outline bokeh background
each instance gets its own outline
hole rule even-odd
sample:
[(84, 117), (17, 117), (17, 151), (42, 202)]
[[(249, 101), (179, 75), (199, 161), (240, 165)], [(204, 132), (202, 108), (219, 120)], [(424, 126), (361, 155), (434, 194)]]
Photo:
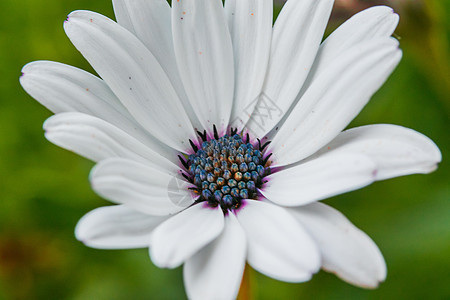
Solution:
[[(73, 231), (78, 219), (89, 210), (109, 203), (92, 193), (87, 177), (92, 163), (74, 154), (59, 148), (46, 141), (43, 135), (42, 122), (52, 114), (24, 92), (18, 83), (21, 67), (28, 62), (36, 60), (53, 60), (92, 70), (64, 35), (62, 24), (69, 12), (78, 9), (94, 10), (113, 18), (112, 6), (109, 0), (0, 0), (0, 284), (0, 299), (185, 299), (181, 270), (164, 270), (156, 268), (148, 258), (147, 250), (107, 251), (90, 249), (75, 240)], [(275, 281), (253, 271), (252, 287), (254, 299), (450, 299), (450, 170), (448, 162), (450, 141), (450, 75), (449, 70), (450, 0), (419, 0), (375, 1), (337, 0), (327, 33), (329, 33), (351, 15), (371, 5), (384, 3), (393, 6), (401, 16), (401, 22), (396, 34), (404, 51), (404, 58), (390, 79), (374, 97), (350, 127), (375, 123), (391, 123), (413, 128), (427, 135), (439, 145), (445, 159), (439, 169), (431, 175), (414, 175), (376, 183), (364, 189), (330, 199), (326, 202), (339, 209), (373, 238), (384, 254), (388, 268), (388, 278), (377, 290), (366, 290), (354, 287), (322, 271), (309, 282), (301, 284), (291, 284)], [(276, 1), (276, 14), (284, 1)]]

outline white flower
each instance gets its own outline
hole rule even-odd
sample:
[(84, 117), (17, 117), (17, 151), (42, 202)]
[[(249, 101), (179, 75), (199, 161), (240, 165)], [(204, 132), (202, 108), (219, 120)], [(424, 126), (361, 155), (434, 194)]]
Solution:
[(184, 278), (188, 297), (194, 299), (231, 299), (236, 297), (246, 261), (256, 270), (276, 279), (291, 282), (304, 282), (321, 268), (334, 273), (347, 282), (364, 287), (376, 287), (386, 276), (385, 261), (374, 242), (334, 209), (316, 201), (363, 187), (375, 181), (413, 173), (433, 172), (441, 158), (439, 150), (431, 140), (415, 131), (394, 125), (372, 125), (342, 131), (359, 112), (396, 67), (401, 57), (397, 41), (391, 37), (399, 18), (388, 6), (373, 7), (354, 16), (321, 43), (326, 24), (333, 4), (332, 0), (291, 0), (287, 2), (272, 29), (272, 0), (227, 0), (224, 8), (220, 0), (176, 0), (171, 9), (165, 0), (113, 0), (118, 23), (89, 10), (70, 13), (64, 27), (68, 36), (102, 79), (70, 66), (52, 62), (33, 62), (24, 67), (21, 83), (27, 92), (56, 114), (45, 122), (46, 137), (52, 142), (97, 162), (90, 176), (93, 188), (100, 195), (120, 205), (98, 208), (82, 218), (76, 229), (76, 237), (90, 247), (109, 249), (149, 247), (152, 261), (159, 267), (175, 268), (184, 263)]

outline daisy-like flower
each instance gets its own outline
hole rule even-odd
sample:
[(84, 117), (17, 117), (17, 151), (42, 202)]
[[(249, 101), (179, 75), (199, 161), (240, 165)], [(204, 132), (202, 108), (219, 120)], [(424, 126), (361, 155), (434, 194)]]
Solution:
[(373, 7), (352, 17), (321, 43), (323, 35), (333, 4), (332, 0), (288, 0), (273, 27), (273, 0), (227, 0), (224, 7), (221, 0), (172, 0), (172, 7), (164, 0), (113, 0), (117, 22), (91, 11), (74, 11), (64, 24), (66, 34), (102, 79), (81, 70), (55, 62), (34, 62), (25, 66), (20, 81), (25, 90), (54, 113), (44, 124), (47, 140), (97, 162), (90, 175), (93, 189), (100, 195), (119, 205), (98, 208), (82, 218), (76, 228), (76, 237), (88, 246), (106, 249), (117, 249), (149, 247), (151, 260), (161, 268), (174, 268), (184, 264), (184, 281), (188, 297), (194, 299), (232, 299), (237, 295), (246, 262), (256, 270), (275, 279), (291, 282), (305, 282), (321, 268), (355, 285), (372, 288), (387, 277), (385, 262), (375, 243), (337, 211), (317, 201), (339, 194), (358, 189), (375, 181), (402, 175), (433, 172), (441, 158), (439, 150), (430, 139), (412, 130), (394, 125), (371, 125), (343, 131), (392, 72), (402, 57), (397, 41), (390, 37), (398, 22), (398, 16), (388, 7)]

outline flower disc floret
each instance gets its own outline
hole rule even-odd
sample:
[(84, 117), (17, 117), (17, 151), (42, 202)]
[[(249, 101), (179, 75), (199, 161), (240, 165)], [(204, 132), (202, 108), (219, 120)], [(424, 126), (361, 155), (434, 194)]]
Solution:
[(250, 142), (250, 136), (239, 134), (232, 130), (230, 135), (229, 133), (219, 137), (215, 129), (214, 138), (208, 139), (205, 134), (201, 134), (202, 140), (201, 145), (197, 146), (190, 140), (194, 153), (188, 156), (186, 161), (180, 157), (184, 167), (185, 177), (196, 186), (193, 190), (199, 195), (197, 202), (206, 202), (212, 207), (220, 206), (224, 211), (239, 208), (243, 199), (257, 199), (258, 191), (264, 183), (264, 177), (270, 174), (270, 163), (268, 160), (271, 155), (267, 155), (264, 150), (268, 144), (261, 145), (260, 141), (255, 145)]

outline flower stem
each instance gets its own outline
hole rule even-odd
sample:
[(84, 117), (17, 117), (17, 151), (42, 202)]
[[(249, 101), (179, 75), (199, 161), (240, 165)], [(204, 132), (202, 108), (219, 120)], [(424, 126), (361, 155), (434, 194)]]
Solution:
[(243, 276), (237, 300), (249, 300), (254, 299), (254, 295), (251, 288), (252, 288), (252, 272), (251, 267), (247, 264), (245, 267)]

